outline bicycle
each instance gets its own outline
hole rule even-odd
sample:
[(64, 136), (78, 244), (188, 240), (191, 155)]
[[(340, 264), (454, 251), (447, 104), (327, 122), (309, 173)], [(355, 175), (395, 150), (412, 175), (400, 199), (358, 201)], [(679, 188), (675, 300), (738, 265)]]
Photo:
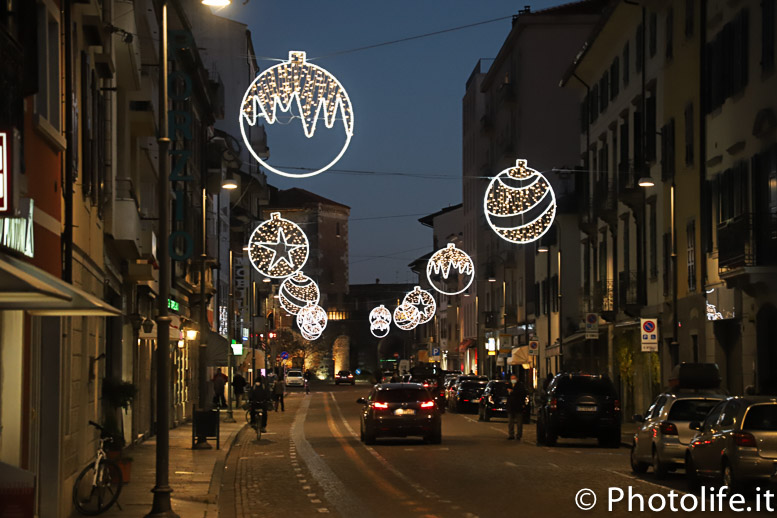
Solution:
[[(74, 506), (80, 514), (90, 516), (98, 515), (109, 509), (114, 503), (122, 510), (117, 501), (123, 485), (122, 473), (117, 463), (107, 458), (104, 448), (105, 443), (113, 441), (110, 437), (100, 436), (99, 444), (94, 462), (85, 467), (78, 476), (74, 484), (72, 497)], [(93, 426), (102, 433), (104, 431), (102, 426), (90, 420), (89, 425)]]
[[(262, 423), (264, 412), (263, 406), (259, 406), (256, 410), (253, 411), (253, 419), (249, 421), (250, 426), (254, 429), (256, 433), (257, 441), (261, 441), (262, 429)], [(247, 413), (251, 414), (251, 409), (249, 409)]]

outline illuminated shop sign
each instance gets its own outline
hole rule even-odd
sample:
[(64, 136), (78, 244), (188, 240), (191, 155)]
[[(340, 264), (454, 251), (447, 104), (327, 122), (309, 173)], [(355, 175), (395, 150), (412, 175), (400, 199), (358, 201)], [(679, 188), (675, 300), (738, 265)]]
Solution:
[(28, 257), (34, 257), (33, 218), (33, 200), (29, 198), (20, 200), (19, 207), (19, 211), (20, 217), (12, 217), (0, 218), (0, 246), (19, 252)]

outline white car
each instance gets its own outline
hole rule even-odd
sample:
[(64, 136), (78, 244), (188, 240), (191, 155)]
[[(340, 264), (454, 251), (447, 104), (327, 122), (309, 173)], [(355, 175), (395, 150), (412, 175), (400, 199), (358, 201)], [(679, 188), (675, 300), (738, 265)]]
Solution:
[(287, 387), (296, 386), (300, 387), (304, 386), (304, 380), (303, 376), (302, 371), (298, 370), (289, 370), (286, 374), (285, 382)]

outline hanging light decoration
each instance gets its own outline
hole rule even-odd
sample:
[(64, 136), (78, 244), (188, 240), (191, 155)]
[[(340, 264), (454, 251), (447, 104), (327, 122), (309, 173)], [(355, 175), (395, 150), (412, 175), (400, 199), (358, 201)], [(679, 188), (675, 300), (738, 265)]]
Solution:
[(553, 222), (556, 211), (555, 194), (548, 180), (539, 172), (527, 166), (527, 161), (518, 159), (515, 167), (502, 170), (490, 183), (484, 195), (484, 210), (487, 221), (493, 230), (503, 239), (514, 243), (525, 244), (535, 241), (547, 232)]
[(282, 281), (278, 292), (280, 306), (290, 314), (295, 315), (310, 302), (317, 304), (320, 298), (320, 291), (318, 285), (309, 277), (300, 271), (298, 271), (293, 274)]
[(307, 260), (309, 251), (308, 239), (299, 226), (289, 220), (282, 218), (280, 212), (272, 212), (269, 220), (262, 222), (253, 232), (249, 240), (248, 249), (249, 258), (254, 268), (264, 276), (277, 279), (288, 277), (303, 267)]
[(320, 337), (327, 325), (328, 320), (326, 310), (314, 303), (310, 302), (296, 314), (296, 322), (303, 337), (307, 340), (314, 340)]
[[(277, 174), (289, 177), (310, 177), (325, 171), (331, 167), (343, 156), (353, 136), (354, 120), (353, 108), (347, 93), (343, 86), (334, 76), (324, 69), (306, 61), (306, 53), (302, 51), (289, 51), (289, 60), (268, 68), (258, 75), (248, 88), (241, 104), (239, 119), (242, 136), (247, 148), (258, 162), (267, 169)], [(339, 118), (342, 122), (346, 137), (343, 147), (334, 159), (324, 166), (314, 171), (302, 173), (292, 173), (270, 166), (253, 148), (247, 135), (246, 126), (254, 127), (260, 119), (270, 125), (277, 122), (277, 109), (289, 113), (295, 100), (305, 137), (313, 138), (320, 117), (323, 117), (325, 126), (331, 129)]]
[(449, 243), (445, 248), (437, 251), (429, 259), (426, 270), (427, 278), (431, 286), (437, 291), (446, 295), (457, 295), (467, 290), (474, 280), (475, 274), (474, 264), (470, 256), (462, 250), (457, 248), (454, 243)]
[(417, 307), (408, 303), (401, 303), (394, 311), (393, 316), (394, 322), (398, 328), (407, 331), (414, 329), (418, 325), (420, 313)]
[(418, 320), (417, 325), (424, 324), (430, 321), (434, 316), (436, 312), (436, 303), (433, 296), (428, 291), (424, 290), (419, 286), (415, 286), (413, 290), (405, 295), (402, 303), (413, 305), (418, 311)]
[(392, 317), (391, 311), (381, 304), (380, 306), (373, 308), (369, 315), (370, 330), (373, 335), (378, 338), (383, 338), (389, 334)]

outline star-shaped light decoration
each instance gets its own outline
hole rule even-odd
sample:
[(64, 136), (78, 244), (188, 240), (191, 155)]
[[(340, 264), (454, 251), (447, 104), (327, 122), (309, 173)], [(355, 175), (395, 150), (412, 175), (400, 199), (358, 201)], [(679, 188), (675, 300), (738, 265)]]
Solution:
[(436, 303), (433, 296), (428, 291), (424, 290), (419, 286), (415, 286), (413, 290), (404, 296), (403, 304), (413, 305), (418, 311), (418, 325), (427, 323), (433, 318), (436, 312)]
[(279, 212), (273, 212), (269, 220), (263, 222), (255, 229), (250, 238), (248, 248), (249, 258), (255, 269), (267, 277), (274, 278), (286, 278), (302, 268), (307, 261), (309, 250), (309, 244), (306, 236), (299, 226), (289, 220), (282, 218)]

